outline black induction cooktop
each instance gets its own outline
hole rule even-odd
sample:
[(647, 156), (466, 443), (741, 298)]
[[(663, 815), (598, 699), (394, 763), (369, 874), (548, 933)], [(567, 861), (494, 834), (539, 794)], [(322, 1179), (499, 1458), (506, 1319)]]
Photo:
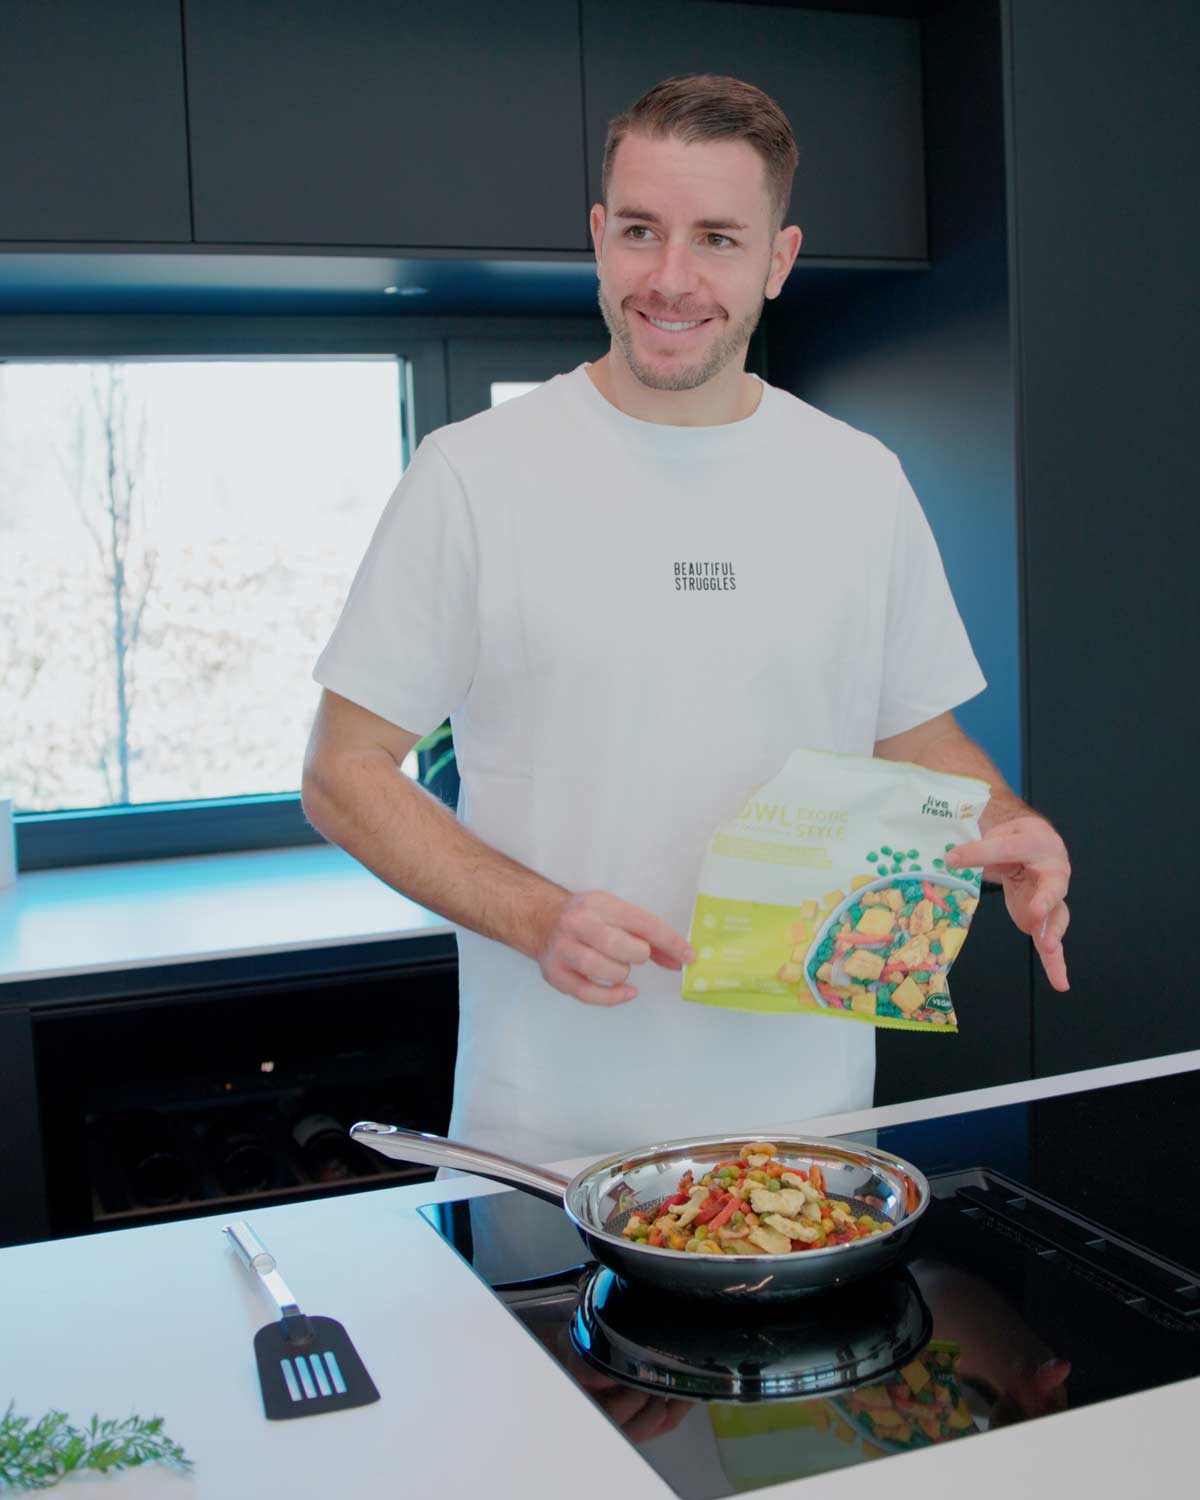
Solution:
[(630, 1286), (594, 1262), (563, 1211), (516, 1191), (425, 1206), (421, 1213), (683, 1500), (713, 1500), (939, 1443), (977, 1437), (991, 1429), (1200, 1375), (1200, 1172), (1191, 1137), (1200, 1112), (1200, 1071), (845, 1136), (882, 1147), (912, 1162), (930, 1178), (933, 1197), (902, 1264), (870, 1279), (761, 1312), (688, 1302)]

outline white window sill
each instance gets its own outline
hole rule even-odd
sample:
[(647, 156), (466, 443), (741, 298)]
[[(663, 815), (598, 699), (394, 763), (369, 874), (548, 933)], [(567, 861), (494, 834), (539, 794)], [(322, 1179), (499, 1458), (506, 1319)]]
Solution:
[(58, 869), (20, 874), (15, 884), (0, 890), (0, 984), (127, 969), (452, 933), (454, 925), (395, 892), (340, 849), (322, 845)]

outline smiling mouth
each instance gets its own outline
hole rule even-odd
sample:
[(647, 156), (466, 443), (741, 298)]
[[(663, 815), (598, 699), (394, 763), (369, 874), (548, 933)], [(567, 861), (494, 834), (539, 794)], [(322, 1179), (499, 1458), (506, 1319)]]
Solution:
[[(691, 326), (680, 329), (659, 327), (651, 318), (639, 309), (635, 309), (639, 317), (664, 337), (685, 338), (694, 333), (711, 321), (710, 318), (695, 321), (691, 320), (686, 320)], [(661, 320), (665, 322), (674, 322), (678, 320)]]

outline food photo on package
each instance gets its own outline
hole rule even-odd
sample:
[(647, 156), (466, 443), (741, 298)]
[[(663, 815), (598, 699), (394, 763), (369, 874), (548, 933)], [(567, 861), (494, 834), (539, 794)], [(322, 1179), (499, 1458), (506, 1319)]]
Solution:
[(979, 899), (982, 870), (947, 870), (944, 857), (954, 847), (980, 838), (979, 821), (991, 793), (988, 783), (907, 763), (801, 748), (791, 754), (779, 773), (749, 796), (740, 813), (715, 829), (702, 861), (688, 941), (698, 957), (684, 971), (680, 996), (686, 1001), (757, 1012), (822, 1014), (897, 1029), (947, 1033), (959, 1029), (947, 977), (965, 942)]

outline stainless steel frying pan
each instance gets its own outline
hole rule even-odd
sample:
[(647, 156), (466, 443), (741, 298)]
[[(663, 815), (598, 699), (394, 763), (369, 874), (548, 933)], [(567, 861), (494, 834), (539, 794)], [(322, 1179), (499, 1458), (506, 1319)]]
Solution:
[(734, 1300), (784, 1298), (811, 1294), (874, 1273), (898, 1259), (930, 1199), (929, 1185), (920, 1170), (890, 1153), (835, 1140), (771, 1134), (778, 1159), (804, 1169), (817, 1162), (825, 1176), (827, 1197), (848, 1202), (855, 1213), (890, 1220), (892, 1229), (848, 1244), (779, 1255), (736, 1256), (683, 1252), (634, 1243), (621, 1235), (631, 1212), (648, 1212), (676, 1191), (681, 1175), (690, 1168), (696, 1182), (719, 1161), (734, 1158), (753, 1135), (707, 1137), (661, 1144), (596, 1161), (571, 1178), (444, 1138), (368, 1121), (355, 1124), (349, 1134), (358, 1142), (398, 1160), (467, 1171), (532, 1194), (566, 1210), (594, 1258), (630, 1282), (652, 1285), (673, 1295)]

